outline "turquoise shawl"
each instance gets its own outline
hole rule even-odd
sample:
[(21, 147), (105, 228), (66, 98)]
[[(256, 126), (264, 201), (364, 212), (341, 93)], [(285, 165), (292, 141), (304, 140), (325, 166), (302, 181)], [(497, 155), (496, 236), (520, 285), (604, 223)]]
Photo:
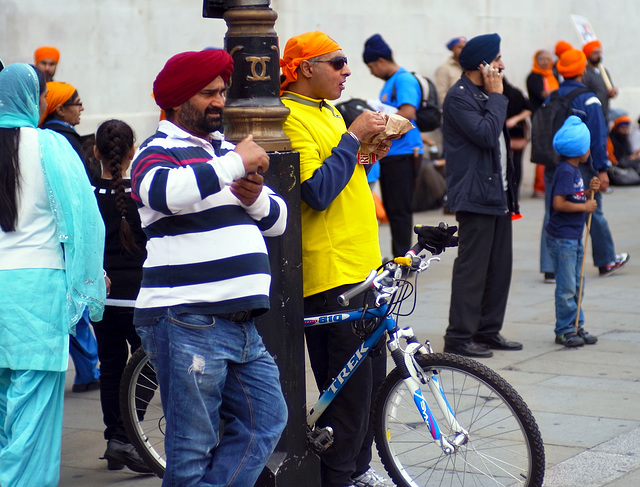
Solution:
[[(64, 252), (67, 295), (67, 310), (69, 330), (73, 333), (77, 322), (87, 306), (91, 319), (96, 322), (102, 319), (106, 294), (103, 264), (105, 229), (97, 204), (81, 160), (64, 137), (50, 130), (38, 129), (40, 156), (49, 202), (55, 218), (58, 233)], [(39, 103), (40, 95), (38, 78), (34, 69), (27, 64), (12, 64), (0, 72), (0, 128), (37, 127), (39, 116)]]

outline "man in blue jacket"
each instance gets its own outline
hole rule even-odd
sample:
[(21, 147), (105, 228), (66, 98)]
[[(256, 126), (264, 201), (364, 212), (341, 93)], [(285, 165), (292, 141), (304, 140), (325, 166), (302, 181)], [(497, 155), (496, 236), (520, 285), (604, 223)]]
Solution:
[(503, 94), (503, 64), (500, 53), (500, 38), (498, 34), (486, 34), (471, 39), (462, 50), (459, 60), (464, 72), (460, 79), (448, 92), (444, 102), (443, 137), (447, 161), (447, 180), (449, 204), (459, 224), (459, 248), (453, 271), (449, 324), (445, 336), (445, 351), (473, 357), (492, 357), (491, 349), (510, 350), (522, 350), (522, 344), (506, 340), (500, 333), (503, 323), (510, 286), (512, 267), (512, 214), (518, 213), (513, 164), (509, 155), (509, 137), (505, 127), (508, 99)]
[[(624, 267), (629, 259), (628, 253), (616, 254), (612, 235), (603, 212), (602, 199), (602, 191), (609, 187), (607, 168), (610, 164), (607, 155), (607, 124), (603, 114), (601, 102), (593, 91), (587, 91), (576, 96), (572, 102), (573, 113), (580, 117), (587, 126), (591, 137), (591, 163), (581, 164), (579, 168), (585, 181), (589, 181), (596, 175), (601, 181), (601, 191), (596, 192), (595, 199), (599, 206), (592, 216), (590, 234), (592, 242), (592, 253), (594, 265), (599, 268), (599, 275), (604, 277), (608, 276)], [(572, 49), (562, 53), (556, 67), (565, 80), (560, 86), (558, 92), (560, 96), (564, 96), (577, 89), (584, 88), (583, 79), (587, 63), (586, 57), (582, 50)], [(547, 192), (545, 199), (545, 216), (541, 238), (540, 271), (544, 273), (545, 277), (554, 272), (553, 263), (546, 245), (546, 225), (548, 221), (552, 196)], [(545, 187), (551, 188), (555, 167), (546, 167), (545, 172)]]

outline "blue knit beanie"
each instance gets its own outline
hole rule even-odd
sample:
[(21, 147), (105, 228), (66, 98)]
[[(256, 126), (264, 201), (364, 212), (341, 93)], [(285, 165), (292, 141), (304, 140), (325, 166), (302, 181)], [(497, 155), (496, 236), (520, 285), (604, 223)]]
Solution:
[(553, 139), (553, 145), (554, 149), (559, 155), (567, 157), (580, 157), (587, 153), (590, 147), (591, 139), (589, 130), (579, 117), (572, 115), (567, 118), (562, 126), (556, 133)]
[(366, 40), (363, 55), (363, 59), (365, 64), (375, 61), (380, 58), (392, 59), (392, 51), (388, 45), (378, 33)]
[(500, 36), (496, 33), (477, 36), (468, 41), (460, 54), (458, 60), (463, 70), (473, 70), (478, 68), (483, 61), (490, 63), (496, 58), (500, 51)]

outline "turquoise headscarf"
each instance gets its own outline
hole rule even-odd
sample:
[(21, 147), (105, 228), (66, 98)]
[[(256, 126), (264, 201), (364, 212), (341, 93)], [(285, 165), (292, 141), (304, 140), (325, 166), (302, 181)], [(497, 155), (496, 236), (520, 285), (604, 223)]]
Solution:
[(0, 128), (37, 127), (39, 115), (39, 84), (38, 77), (34, 69), (26, 64), (12, 64), (0, 72)]
[[(103, 265), (105, 229), (96, 201), (81, 160), (65, 138), (57, 133), (49, 130), (37, 129), (41, 162), (50, 205), (55, 218), (59, 239), (64, 249), (65, 269), (67, 288), (67, 304), (69, 331), (73, 333), (77, 322), (88, 306), (91, 319), (97, 321), (102, 319), (106, 294)], [(39, 102), (40, 94), (38, 77), (34, 69), (28, 64), (12, 64), (0, 72), (0, 128), (37, 127), (39, 116)]]

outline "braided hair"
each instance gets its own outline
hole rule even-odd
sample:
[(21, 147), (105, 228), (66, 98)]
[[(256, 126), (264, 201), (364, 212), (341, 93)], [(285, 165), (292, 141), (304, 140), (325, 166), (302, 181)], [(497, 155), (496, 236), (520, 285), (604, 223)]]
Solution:
[(123, 169), (128, 154), (134, 146), (135, 138), (133, 131), (130, 126), (122, 121), (113, 119), (103, 122), (98, 128), (96, 134), (96, 146), (102, 157), (102, 165), (112, 174), (112, 189), (116, 195), (116, 207), (121, 216), (119, 234), (122, 247), (128, 254), (132, 255), (140, 250), (134, 239), (132, 228), (127, 218), (129, 197), (125, 193), (126, 186), (122, 177)]

